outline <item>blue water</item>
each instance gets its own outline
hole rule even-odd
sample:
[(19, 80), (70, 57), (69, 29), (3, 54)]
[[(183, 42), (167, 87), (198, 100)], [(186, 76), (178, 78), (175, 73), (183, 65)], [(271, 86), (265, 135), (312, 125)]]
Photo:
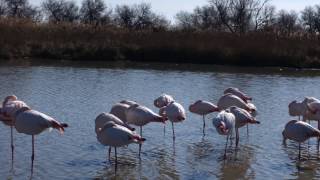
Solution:
[[(211, 68), (191, 70), (192, 68), (175, 70), (171, 68), (105, 68), (26, 66), (0, 66), (0, 98), (3, 99), (6, 95), (15, 94), (33, 108), (69, 124), (64, 135), (60, 135), (57, 131), (46, 131), (36, 136), (34, 173), (31, 177), (31, 136), (14, 132), (15, 158), (11, 163), (10, 128), (0, 123), (0, 171), (1, 179), (149, 179), (305, 179), (320, 178), (319, 154), (316, 149), (316, 140), (312, 139), (303, 145), (303, 160), (297, 160), (297, 143), (289, 142), (287, 147), (283, 147), (281, 133), (286, 122), (295, 118), (288, 115), (288, 103), (294, 99), (301, 100), (306, 96), (320, 97), (319, 88), (320, 77), (312, 73), (302, 73), (298, 71), (273, 73), (263, 69), (245, 69), (238, 72), (233, 67), (232, 71)], [(186, 121), (175, 125), (176, 141), (172, 140), (171, 124), (167, 123), (165, 134), (162, 123), (151, 123), (144, 127), (143, 133), (147, 141), (143, 144), (141, 158), (138, 158), (138, 146), (133, 144), (126, 147), (118, 148), (118, 168), (115, 174), (115, 164), (113, 155), (110, 163), (107, 159), (107, 148), (97, 142), (94, 130), (94, 120), (99, 113), (109, 111), (113, 104), (124, 99), (133, 100), (148, 107), (157, 112), (158, 111), (153, 105), (153, 100), (164, 92), (170, 94), (187, 109), (189, 105), (199, 99), (208, 100), (216, 103), (224, 89), (231, 86), (237, 87), (253, 97), (253, 103), (258, 107), (258, 114), (257, 119), (263, 123), (259, 125), (250, 125), (248, 137), (245, 128), (240, 129), (240, 142), (239, 149), (235, 149), (235, 142), (229, 146), (226, 160), (223, 159), (225, 137), (218, 135), (212, 125), (211, 120), (216, 114), (212, 114), (207, 117), (206, 136), (202, 135), (202, 117), (188, 112)]]

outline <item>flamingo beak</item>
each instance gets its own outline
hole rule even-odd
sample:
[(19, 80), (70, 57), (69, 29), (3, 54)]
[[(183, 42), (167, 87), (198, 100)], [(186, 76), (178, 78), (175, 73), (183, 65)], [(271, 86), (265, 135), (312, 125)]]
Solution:
[(218, 128), (221, 132), (226, 133), (228, 132), (228, 128), (227, 130), (223, 124), (222, 124), (218, 126)]

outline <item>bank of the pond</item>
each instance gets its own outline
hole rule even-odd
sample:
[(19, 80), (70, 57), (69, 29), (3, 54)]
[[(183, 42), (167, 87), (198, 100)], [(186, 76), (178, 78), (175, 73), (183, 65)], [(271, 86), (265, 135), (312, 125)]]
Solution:
[(239, 66), (274, 67), (312, 68), (320, 68), (320, 41), (316, 38), (292, 36), (294, 37), (280, 37), (274, 34), (260, 33), (257, 32), (239, 36), (228, 33), (206, 32), (160, 31), (156, 32), (152, 31), (132, 31), (111, 27), (100, 27), (94, 28), (81, 25), (54, 25), (46, 24), (42, 25), (29, 23), (0, 22), (0, 59), (4, 61), (12, 59), (20, 59), (21, 61), (32, 58), (41, 59), (50, 59), (53, 61), (67, 60), (72, 61), (94, 61), (109, 62), (120, 61), (143, 62), (179, 63), (202, 64), (231, 65)]

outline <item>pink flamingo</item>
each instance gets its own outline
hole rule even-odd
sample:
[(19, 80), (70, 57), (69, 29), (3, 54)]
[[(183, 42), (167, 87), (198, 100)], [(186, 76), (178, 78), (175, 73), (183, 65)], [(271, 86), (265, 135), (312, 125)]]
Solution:
[(320, 137), (320, 131), (309, 124), (305, 122), (296, 120), (291, 120), (286, 124), (284, 129), (282, 133), (283, 137), (283, 143), (286, 144), (286, 139), (289, 139), (295, 141), (299, 143), (299, 160), (301, 156), (301, 143), (312, 137)]
[(203, 117), (203, 134), (205, 134), (205, 116), (211, 113), (215, 112), (219, 112), (219, 108), (217, 106), (210, 102), (201, 100), (199, 100), (189, 106), (189, 111), (196, 114), (204, 116)]
[[(95, 131), (97, 135), (98, 133), (100, 128), (104, 128), (103, 127), (106, 123), (111, 121), (118, 125), (123, 126), (127, 128), (132, 131), (136, 130), (135, 129), (131, 127), (127, 124), (125, 123), (117, 117), (115, 115), (107, 113), (100, 113), (95, 120)], [(111, 149), (111, 145), (109, 148), (109, 158), (110, 160)]]
[[(138, 126), (140, 126), (140, 136), (142, 136), (142, 126), (143, 126), (151, 122), (158, 122), (165, 123), (165, 118), (155, 113), (150, 109), (146, 107), (141, 105), (136, 104), (129, 107), (126, 112), (126, 116), (127, 122), (128, 124), (132, 124)], [(141, 149), (141, 144), (139, 144), (139, 155), (140, 157)]]
[(14, 120), (13, 118), (17, 111), (22, 108), (24, 107), (29, 108), (29, 106), (25, 103), (22, 101), (18, 100), (18, 98), (14, 95), (10, 95), (5, 98), (2, 104), (1, 112), (0, 117), (2, 121), (3, 121), (5, 125), (9, 125), (11, 130), (11, 143), (12, 161), (13, 161), (14, 155), (14, 151), (13, 134)]
[(164, 117), (168, 118), (168, 120), (170, 120), (172, 124), (173, 138), (175, 141), (175, 137), (174, 124), (175, 123), (184, 121), (186, 118), (186, 114), (184, 109), (182, 105), (174, 101), (168, 105), (164, 107), (163, 107), (159, 110), (159, 114)]
[(174, 101), (174, 98), (170, 95), (166, 94), (162, 94), (161, 96), (154, 100), (154, 104), (157, 108), (161, 108), (168, 105), (169, 104)]
[(127, 145), (132, 143), (136, 143), (140, 145), (147, 139), (143, 138), (134, 132), (123, 126), (119, 125), (112, 121), (111, 121), (104, 123), (103, 127), (98, 129), (97, 135), (97, 139), (101, 144), (106, 145), (112, 147), (114, 147), (115, 153), (115, 160), (116, 164), (115, 169), (117, 168), (117, 149), (115, 148)]
[(250, 101), (253, 99), (241, 91), (237, 88), (231, 87), (230, 87), (228, 88), (224, 91), (224, 94), (228, 94), (229, 93), (237, 96), (247, 103), (250, 99)]
[(33, 168), (34, 154), (34, 137), (42, 132), (48, 128), (54, 128), (60, 131), (62, 135), (64, 131), (64, 128), (68, 127), (68, 125), (64, 123), (61, 123), (49, 116), (40, 112), (33, 110), (29, 108), (20, 108), (16, 113), (14, 117), (15, 121), (15, 126), (16, 130), (20, 133), (23, 133), (28, 135), (32, 135), (32, 157), (31, 155), (32, 162), (32, 166)]

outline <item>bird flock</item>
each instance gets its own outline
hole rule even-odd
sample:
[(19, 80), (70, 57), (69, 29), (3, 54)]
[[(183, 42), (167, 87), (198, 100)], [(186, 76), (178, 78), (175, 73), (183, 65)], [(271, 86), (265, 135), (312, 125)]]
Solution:
[[(115, 153), (115, 162), (117, 165), (117, 148), (134, 143), (139, 144), (139, 157), (141, 156), (142, 144), (146, 140), (143, 135), (142, 127), (153, 122), (162, 123), (166, 129), (166, 121), (170, 121), (172, 128), (172, 138), (175, 140), (174, 124), (186, 120), (186, 112), (183, 106), (179, 103), (170, 95), (166, 94), (162, 94), (153, 101), (154, 106), (159, 109), (158, 113), (145, 106), (134, 101), (124, 100), (114, 104), (109, 112), (103, 112), (95, 118), (95, 130), (97, 141), (104, 145), (109, 147), (108, 152), (108, 157), (110, 161), (111, 150), (113, 146)], [(253, 98), (236, 88), (230, 87), (225, 90), (216, 105), (211, 102), (203, 100), (197, 100), (187, 108), (192, 113), (202, 116), (203, 124), (203, 133), (205, 136), (206, 120), (206, 116), (211, 113), (217, 113), (211, 121), (218, 134), (226, 137), (226, 142), (224, 152), (224, 158), (227, 158), (227, 151), (228, 143), (233, 138), (234, 132), (236, 141), (235, 146), (238, 147), (239, 141), (239, 128), (247, 126), (247, 133), (249, 133), (248, 124), (260, 124), (260, 121), (256, 120), (257, 109), (253, 102)], [(20, 100), (14, 95), (10, 95), (5, 98), (0, 109), (0, 119), (3, 123), (11, 128), (11, 150), (13, 161), (14, 155), (13, 128), (19, 133), (23, 133), (32, 136), (32, 145), (31, 168), (32, 172), (35, 155), (34, 146), (35, 135), (39, 134), (49, 128), (57, 129), (62, 135), (68, 126), (66, 123), (61, 123), (53, 118), (43, 113), (30, 108), (24, 101)], [(318, 149), (319, 147), (320, 132), (319, 130), (320, 126), (319, 122), (320, 118), (320, 100), (312, 97), (306, 97), (302, 102), (292, 101), (289, 105), (289, 116), (298, 116), (298, 120), (291, 120), (286, 124), (282, 133), (283, 137), (283, 142), (285, 145), (287, 139), (293, 140), (299, 143), (299, 160), (301, 155), (300, 148), (301, 143), (312, 137), (318, 137)], [(318, 129), (313, 127), (305, 121), (318, 120)], [(141, 128), (137, 134), (135, 127)]]

